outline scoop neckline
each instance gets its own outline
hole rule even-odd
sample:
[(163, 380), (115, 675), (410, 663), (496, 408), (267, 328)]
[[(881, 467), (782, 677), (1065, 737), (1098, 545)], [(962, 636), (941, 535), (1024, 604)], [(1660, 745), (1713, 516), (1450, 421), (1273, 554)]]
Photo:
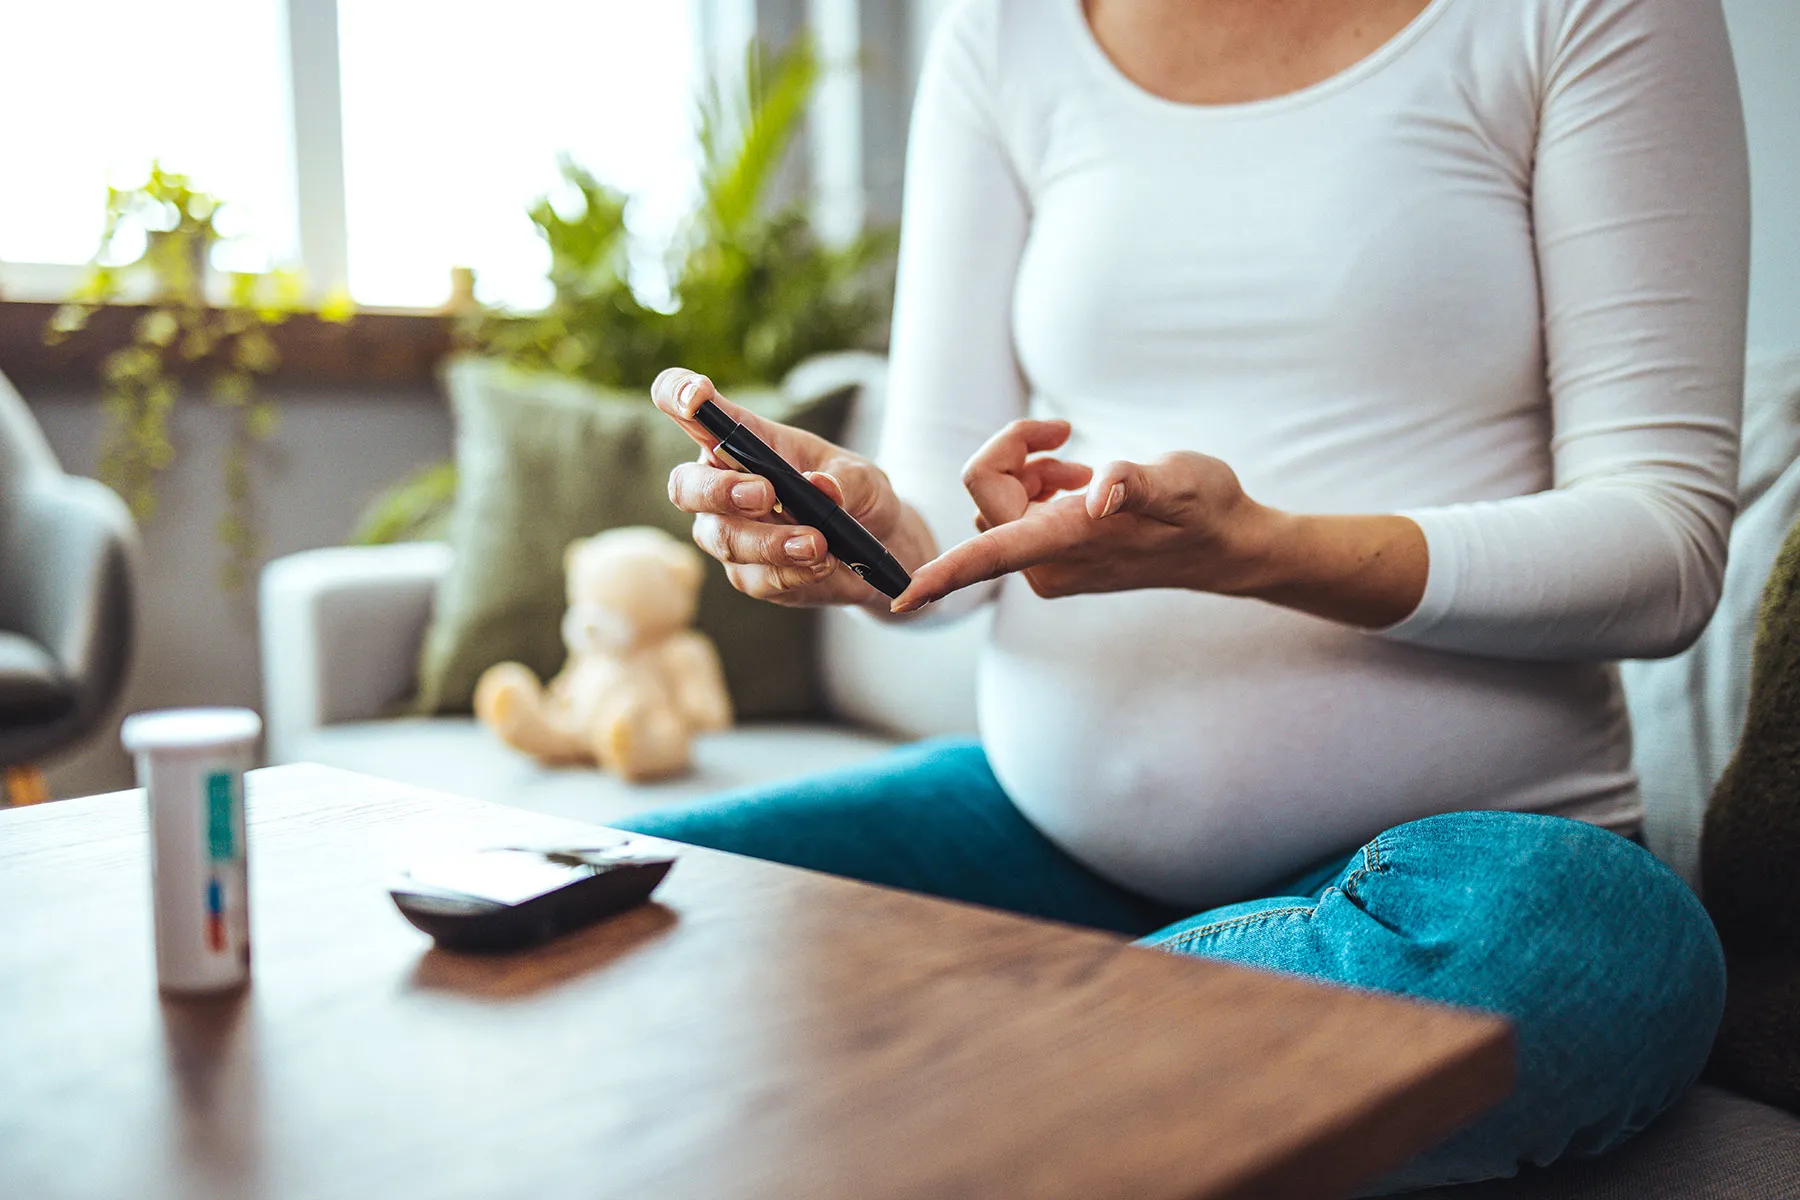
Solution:
[(1212, 104), (1178, 101), (1160, 95), (1133, 81), (1102, 47), (1087, 17), (1083, 0), (1062, 0), (1062, 9), (1074, 26), (1075, 40), (1091, 67), (1113, 87), (1142, 108), (1192, 119), (1218, 119), (1270, 114), (1302, 107), (1342, 91), (1375, 74), (1401, 55), (1426, 32), (1453, 0), (1430, 0), (1409, 22), (1364, 57), (1337, 72), (1297, 90), (1254, 100)]

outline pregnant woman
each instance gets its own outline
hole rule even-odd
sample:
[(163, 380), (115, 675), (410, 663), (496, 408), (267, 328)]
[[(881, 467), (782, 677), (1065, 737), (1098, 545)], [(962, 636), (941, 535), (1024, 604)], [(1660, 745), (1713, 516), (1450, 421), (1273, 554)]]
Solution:
[[(1718, 0), (967, 0), (944, 17), (923, 72), (911, 136), (888, 411), (875, 463), (797, 430), (742, 418), (880, 537), (915, 577), (894, 606), (829, 556), (822, 536), (774, 512), (770, 485), (703, 452), (671, 477), (670, 494), (739, 589), (783, 605), (861, 605), (893, 621), (938, 621), (995, 606), (980, 670), (980, 741), (927, 744), (836, 774), (637, 818), (644, 832), (1141, 937), (1146, 945), (1498, 1011), (1517, 1023), (1519, 1081), (1513, 1099), (1379, 1185), (1388, 1190), (1513, 1174), (1523, 1164), (1603, 1153), (1644, 1126), (1690, 1084), (1706, 1057), (1724, 994), (1718, 943), (1694, 895), (1634, 841), (1642, 817), (1614, 660), (1675, 654), (1698, 636), (1717, 600), (1734, 504), (1747, 270), (1747, 182), (1740, 108)], [(708, 379), (672, 368), (654, 398), (708, 447), (693, 408), (716, 394)]]

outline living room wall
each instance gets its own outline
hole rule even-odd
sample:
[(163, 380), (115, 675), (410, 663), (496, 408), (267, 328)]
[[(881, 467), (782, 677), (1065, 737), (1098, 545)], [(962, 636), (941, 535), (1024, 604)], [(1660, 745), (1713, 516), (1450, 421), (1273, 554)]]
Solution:
[(1752, 169), (1753, 241), (1749, 343), (1753, 350), (1790, 350), (1800, 347), (1800, 4), (1794, 0), (1724, 0), (1743, 93)]

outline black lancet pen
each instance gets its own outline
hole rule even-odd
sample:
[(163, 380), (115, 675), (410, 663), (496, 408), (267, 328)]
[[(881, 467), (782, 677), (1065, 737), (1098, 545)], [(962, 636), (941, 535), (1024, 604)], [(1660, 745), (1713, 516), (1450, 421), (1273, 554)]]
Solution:
[(735, 421), (709, 400), (698, 406), (692, 417), (720, 441), (714, 452), (739, 469), (762, 476), (773, 485), (781, 510), (799, 523), (821, 530), (832, 553), (856, 574), (890, 598), (898, 597), (910, 583), (909, 575), (873, 535), (752, 432)]

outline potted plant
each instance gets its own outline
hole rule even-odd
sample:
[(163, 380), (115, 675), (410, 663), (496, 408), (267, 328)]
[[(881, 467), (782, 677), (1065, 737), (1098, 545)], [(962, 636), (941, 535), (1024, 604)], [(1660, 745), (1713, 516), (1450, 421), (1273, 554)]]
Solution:
[[(823, 352), (880, 345), (892, 300), (893, 231), (867, 231), (844, 246), (828, 245), (818, 237), (803, 206), (796, 203), (770, 211), (766, 195), (803, 116), (820, 69), (810, 44), (802, 40), (766, 64), (752, 51), (741, 83), (730, 96), (714, 83), (699, 103), (700, 197), (681, 235), (667, 248), (673, 305), (650, 304), (634, 289), (628, 271), (630, 243), (625, 221), (627, 197), (566, 157), (559, 166), (571, 200), (562, 208), (542, 197), (529, 210), (529, 218), (550, 249), (553, 298), (542, 311), (523, 313), (480, 307), (463, 319), (462, 342), (467, 349), (530, 371), (547, 372), (647, 399), (647, 389), (659, 370), (676, 363), (704, 372), (724, 387), (773, 384), (804, 359)], [(351, 540), (363, 544), (432, 538), (440, 535), (458, 482), (452, 463), (430, 466), (385, 492), (367, 509)]]

